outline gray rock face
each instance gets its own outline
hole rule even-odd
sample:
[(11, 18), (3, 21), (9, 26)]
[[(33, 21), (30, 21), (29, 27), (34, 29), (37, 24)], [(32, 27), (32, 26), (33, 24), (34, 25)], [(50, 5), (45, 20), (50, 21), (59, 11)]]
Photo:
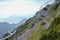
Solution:
[(42, 9), (42, 10), (37, 12), (35, 16), (38, 18), (42, 16), (47, 17), (48, 16), (48, 12), (51, 7), (51, 5), (47, 5), (47, 6)]
[(54, 3), (58, 3), (59, 1), (60, 0), (55, 0)]
[(46, 23), (43, 27), (43, 29), (47, 29), (49, 27), (50, 23)]

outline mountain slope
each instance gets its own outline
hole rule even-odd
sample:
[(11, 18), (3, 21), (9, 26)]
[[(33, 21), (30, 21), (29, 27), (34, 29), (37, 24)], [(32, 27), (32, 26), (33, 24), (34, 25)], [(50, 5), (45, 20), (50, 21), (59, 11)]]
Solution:
[[(59, 20), (60, 20), (60, 16), (59, 15), (60, 15), (60, 2), (55, 3), (51, 5), (48, 5), (41, 10), (38, 11), (35, 16), (34, 16), (25, 22), (24, 24), (18, 27), (19, 28), (19, 30), (17, 30), (16, 35), (19, 37), (17, 38), (18, 40), (60, 40), (60, 36), (59, 35), (60, 35), (60, 21)], [(24, 36), (25, 33), (28, 33)], [(36, 23), (39, 23), (36, 25)], [(31, 30), (32, 28), (33, 30)], [(29, 32), (26, 32), (29, 31)], [(56, 34), (56, 33), (58, 33)], [(28, 34), (30, 34), (28, 35)], [(36, 25), (36, 26), (35, 25)], [(58, 34), (58, 35), (57, 34)], [(14, 35), (13, 35), (14, 36)], [(26, 37), (27, 36), (27, 37)], [(13, 37), (12, 37), (13, 38)]]
[(60, 40), (60, 14), (58, 17), (54, 18), (54, 19), (51, 23), (50, 27), (47, 29), (46, 28), (47, 32), (46, 30), (47, 34), (43, 35), (40, 40)]
[(0, 38), (9, 31), (13, 30), (14, 29), (12, 25), (6, 22), (0, 22)]
[[(35, 31), (33, 31), (33, 33), (30, 34), (30, 36), (27, 38), (27, 40), (60, 40), (60, 15), (59, 14), (60, 14), (59, 10), (60, 8), (58, 8), (59, 6), (57, 6), (57, 5), (60, 5), (60, 3), (57, 3), (56, 5), (52, 6), (53, 8), (52, 8), (49, 10), (49, 14), (50, 16), (49, 16), (50, 17), (50, 26), (47, 29), (43, 29), (43, 26), (41, 26), (41, 23), (39, 24), (40, 26), (37, 26), (37, 28), (35, 29)], [(53, 14), (51, 15), (51, 14)], [(56, 7), (57, 6), (57, 7)], [(53, 18), (53, 19), (52, 19)]]
[[(49, 32), (48, 30), (44, 31), (44, 29), (47, 29), (48, 28), (51, 22), (55, 17), (58, 16), (58, 10), (60, 9), (58, 7), (55, 6), (59, 5), (59, 3), (56, 4), (54, 5), (48, 5), (40, 11), (38, 11), (34, 17), (29, 20), (28, 21), (27, 25), (22, 26), (22, 28), (24, 28), (24, 29), (22, 29), (23, 31), (20, 30), (19, 32), (21, 32), (22, 35), (23, 35), (22, 40), (42, 40), (40, 38), (44, 35)], [(35, 29), (31, 31), (31, 33), (28, 33), (29, 35), (28, 36), (27, 39), (24, 39), (24, 35), (23, 34), (28, 29), (29, 30), (30, 28), (29, 27), (32, 27), (32, 30), (34, 26), (31, 26), (29, 24), (32, 24), (30, 22), (33, 22), (33, 25), (34, 23), (39, 22), (38, 26), (36, 26), (36, 29)], [(24, 26), (26, 27), (24, 28)], [(26, 37), (27, 35), (25, 36)], [(49, 20), (49, 19), (51, 19)], [(31, 21), (29, 22), (29, 21)], [(60, 13), (60, 12), (59, 12)], [(57, 14), (56, 14), (57, 13)], [(47, 20), (48, 20), (48, 21)], [(34, 22), (33, 22), (34, 21)], [(46, 27), (45, 26), (46, 26)], [(29, 29), (28, 28), (29, 28)], [(47, 31), (48, 31), (48, 32)]]

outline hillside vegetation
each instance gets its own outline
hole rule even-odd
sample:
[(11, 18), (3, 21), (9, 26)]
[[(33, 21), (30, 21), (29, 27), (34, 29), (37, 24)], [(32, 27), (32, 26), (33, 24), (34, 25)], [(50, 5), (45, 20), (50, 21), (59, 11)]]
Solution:
[[(29, 34), (26, 40), (60, 40), (60, 2), (57, 3), (56, 4), (48, 5), (36, 13), (36, 15), (29, 19), (23, 24), (21, 26), (19, 26), (18, 31), (16, 32), (16, 34), (18, 38), (19, 36), (23, 35), (23, 33), (25, 33), (27, 30), (29, 30), (29, 29), (33, 29)], [(13, 38), (14, 35), (11, 37), (9, 39), (13, 40), (14, 38)], [(35, 25), (37, 26), (35, 27)], [(38, 23), (38, 24), (37, 23)], [(37, 24), (37, 25), (36, 24)], [(34, 27), (35, 27), (35, 28)], [(27, 36), (27, 35), (26, 36)], [(23, 38), (24, 39), (24, 38)]]
[[(49, 16), (48, 20), (49, 18), (50, 20), (46, 22), (50, 23), (50, 25), (47, 29), (43, 29), (43, 26), (41, 26), (41, 22), (37, 27), (33, 32), (34, 33), (31, 33), (29, 37), (28, 36), (27, 40), (60, 40), (60, 11), (59, 13), (60, 9), (58, 8), (60, 4), (60, 3), (56, 3), (58, 4), (53, 5), (49, 11), (50, 12), (48, 12), (50, 16)], [(53, 17), (53, 21), (52, 19)]]

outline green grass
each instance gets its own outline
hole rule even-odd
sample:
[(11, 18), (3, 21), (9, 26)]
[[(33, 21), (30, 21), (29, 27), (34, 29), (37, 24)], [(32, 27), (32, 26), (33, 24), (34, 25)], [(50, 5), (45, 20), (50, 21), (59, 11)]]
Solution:
[(39, 24), (35, 30), (31, 32), (34, 32), (30, 34), (27, 40), (38, 40), (40, 36), (41, 29), (41, 25)]
[(56, 3), (58, 4), (53, 5), (49, 11), (49, 15), (52, 17), (55, 17), (57, 13), (59, 5), (60, 5), (60, 3)]
[(35, 30), (32, 30), (32, 31), (27, 39), (28, 40), (40, 40), (41, 36), (45, 34), (47, 31), (44, 31), (42, 28), (43, 25), (41, 25), (45, 23), (41, 22), (41, 24), (40, 22)]
[(17, 35), (19, 36), (28, 29), (29, 29), (33, 28), (35, 21), (32, 20), (34, 19), (29, 19), (29, 21), (26, 21), (25, 24), (19, 27), (21, 29), (17, 31)]
[(14, 35), (13, 35), (9, 38), (7, 39), (9, 40), (14, 40)]
[(60, 40), (60, 16), (59, 16), (55, 18), (54, 19), (51, 24), (49, 28), (47, 30), (50, 32), (48, 33), (43, 36), (41, 36), (40, 40)]
[(55, 11), (53, 5), (52, 7), (49, 11), (50, 18), (51, 17), (55, 17), (56, 16), (55, 12), (56, 14), (56, 9)]

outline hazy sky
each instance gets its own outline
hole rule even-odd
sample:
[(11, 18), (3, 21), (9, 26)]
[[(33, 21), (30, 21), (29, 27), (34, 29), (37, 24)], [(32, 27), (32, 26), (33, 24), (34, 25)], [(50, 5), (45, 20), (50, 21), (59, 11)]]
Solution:
[(48, 1), (49, 0), (0, 0), (0, 18), (3, 18), (13, 15), (26, 16), (30, 16), (34, 15), (36, 11), (38, 11), (41, 5)]

